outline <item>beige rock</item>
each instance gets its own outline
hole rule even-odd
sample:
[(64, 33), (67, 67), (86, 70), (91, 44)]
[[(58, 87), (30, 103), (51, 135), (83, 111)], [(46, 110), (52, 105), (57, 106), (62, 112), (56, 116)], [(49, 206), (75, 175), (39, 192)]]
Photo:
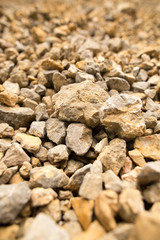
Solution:
[(140, 151), (145, 158), (149, 158), (155, 160), (160, 160), (160, 147), (159, 143), (160, 139), (160, 134), (155, 134), (153, 135), (141, 137), (137, 137), (134, 144), (134, 147)]
[(71, 191), (64, 191), (60, 190), (59, 193), (59, 199), (62, 200), (70, 199), (74, 196), (73, 195)]
[(41, 141), (39, 137), (32, 136), (28, 134), (21, 133), (17, 133), (15, 136), (15, 139), (19, 142), (21, 143), (22, 147), (23, 148), (32, 153), (34, 153), (38, 152), (38, 149), (39, 151), (41, 145)]
[(8, 183), (11, 178), (15, 173), (16, 175), (17, 169), (18, 171), (18, 166), (13, 166), (15, 167), (8, 168), (4, 171), (0, 178), (0, 185), (3, 184), (4, 184)]
[(65, 173), (69, 176), (70, 176), (75, 173), (78, 169), (82, 168), (84, 165), (82, 162), (71, 159), (69, 159), (68, 162), (67, 167), (65, 169)]
[(147, 186), (147, 187), (143, 192), (143, 196), (145, 201), (149, 203), (154, 203), (160, 201), (160, 182), (156, 182), (158, 183), (155, 183), (151, 185)]
[(63, 216), (63, 219), (66, 221), (78, 221), (78, 219), (76, 215), (74, 210), (69, 210), (65, 212)]
[(66, 145), (62, 144), (58, 145), (50, 149), (49, 148), (48, 155), (48, 159), (52, 164), (57, 162), (66, 161), (68, 160), (70, 151), (69, 150)]
[(88, 228), (92, 221), (93, 209), (94, 205), (94, 201), (92, 200), (87, 200), (81, 197), (75, 197), (71, 199), (71, 204), (76, 214), (78, 219), (82, 226), (85, 230)]
[(131, 158), (134, 162), (135, 163), (139, 166), (141, 167), (145, 167), (143, 166), (147, 163), (146, 162), (143, 156), (140, 151), (139, 151), (136, 149), (129, 151), (128, 153)]
[(99, 124), (99, 111), (103, 104), (107, 99), (108, 97), (108, 93), (100, 87), (90, 81), (87, 80), (80, 83), (72, 84), (71, 84), (67, 86), (63, 86), (59, 92), (52, 97), (53, 104), (55, 108), (55, 113), (60, 120), (72, 122), (78, 122), (85, 123), (89, 126), (94, 127)]
[(46, 32), (44, 32), (44, 30), (40, 27), (42, 26), (35, 26), (37, 27), (33, 27), (31, 30), (33, 38), (35, 42), (40, 43), (44, 42), (46, 36)]
[(60, 208), (63, 213), (65, 213), (65, 212), (70, 210), (71, 206), (71, 201), (69, 200), (61, 200), (60, 203)]
[(13, 137), (14, 133), (14, 129), (6, 123), (1, 123), (0, 126), (0, 137), (3, 137), (1, 138), (6, 137)]
[(37, 121), (33, 121), (30, 126), (29, 133), (30, 134), (40, 138), (43, 138), (45, 135), (45, 122), (43, 121), (39, 122)]
[(127, 155), (126, 160), (120, 172), (120, 176), (121, 176), (130, 172), (134, 167), (133, 161), (132, 161)]
[(144, 211), (144, 204), (142, 198), (142, 196), (139, 190), (135, 189), (124, 189), (120, 195), (119, 198), (119, 212), (118, 212), (121, 218), (125, 221), (130, 222), (134, 222), (138, 214), (139, 214)]
[(13, 224), (13, 225), (2, 227), (0, 227), (0, 240), (15, 240), (17, 238), (19, 230), (20, 227), (16, 224)]
[(98, 197), (95, 202), (95, 214), (98, 219), (106, 230), (107, 231), (109, 231), (115, 228), (116, 226), (116, 222), (114, 218), (115, 215), (118, 210), (118, 197), (117, 193), (112, 190), (103, 190)]
[(63, 66), (60, 61), (56, 61), (48, 58), (43, 60), (41, 65), (44, 70), (57, 70), (62, 71), (63, 70)]
[(123, 166), (126, 160), (126, 142), (123, 140), (118, 138), (111, 141), (110, 141), (109, 145), (105, 147), (103, 151), (100, 153), (97, 159), (101, 161), (105, 170), (112, 170), (117, 176), (120, 170)]
[(152, 206), (150, 210), (151, 212), (156, 213), (160, 211), (160, 202), (155, 202)]
[(61, 214), (60, 203), (59, 199), (56, 199), (54, 200), (46, 206), (44, 206), (39, 208), (39, 212), (42, 212), (51, 217), (55, 222), (59, 222), (61, 219)]
[(0, 176), (2, 176), (2, 175), (7, 168), (7, 167), (4, 162), (1, 162), (0, 160)]
[(15, 173), (11, 178), (10, 177), (9, 184), (16, 184), (24, 181), (24, 180), (21, 176), (19, 172)]
[(69, 148), (77, 154), (77, 155), (82, 156), (86, 153), (87, 153), (90, 147), (91, 147), (92, 141), (92, 133), (91, 129), (90, 129), (83, 124), (79, 123), (73, 123), (69, 125), (67, 129), (66, 144)]
[(32, 170), (32, 165), (28, 162), (25, 161), (25, 163), (24, 161), (20, 169), (19, 170), (19, 171), (21, 175), (24, 179), (29, 179), (31, 168)]
[(138, 175), (141, 173), (142, 169), (143, 168), (136, 166), (138, 167), (136, 167), (128, 173), (122, 175), (121, 178), (123, 180), (130, 182), (136, 182), (137, 180)]
[(46, 189), (38, 187), (39, 188), (34, 188), (31, 192), (31, 203), (33, 207), (37, 207), (45, 205), (48, 205), (51, 201), (57, 197), (57, 194), (53, 189), (49, 188)]
[(18, 96), (14, 93), (10, 91), (4, 90), (6, 91), (0, 92), (0, 103), (4, 104), (11, 107), (14, 107), (18, 101)]
[(107, 170), (107, 171), (103, 173), (103, 180), (105, 188), (106, 189), (110, 189), (116, 192), (120, 192), (122, 189), (123, 188), (121, 179), (111, 170)]
[(66, 222), (63, 226), (65, 230), (66, 230), (69, 235), (71, 240), (73, 239), (81, 233), (82, 233), (82, 229), (80, 224), (78, 223), (80, 222), (74, 221), (68, 221), (70, 222)]
[(103, 138), (101, 141), (96, 144), (94, 150), (95, 148), (95, 152), (99, 153), (103, 151), (103, 150), (108, 144), (108, 138)]

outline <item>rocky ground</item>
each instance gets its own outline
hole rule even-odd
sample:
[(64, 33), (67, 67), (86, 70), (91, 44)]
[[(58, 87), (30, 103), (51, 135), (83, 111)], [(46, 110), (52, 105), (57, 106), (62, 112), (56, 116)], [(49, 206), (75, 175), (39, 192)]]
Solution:
[(143, 240), (159, 240), (160, 232), (160, 57), (160, 5), (157, 0), (149, 1), (130, 1), (126, 2), (113, 0), (103, 1), (87, 1), (83, 0), (71, 1), (49, 1), (1, 1), (0, 8), (0, 240)]

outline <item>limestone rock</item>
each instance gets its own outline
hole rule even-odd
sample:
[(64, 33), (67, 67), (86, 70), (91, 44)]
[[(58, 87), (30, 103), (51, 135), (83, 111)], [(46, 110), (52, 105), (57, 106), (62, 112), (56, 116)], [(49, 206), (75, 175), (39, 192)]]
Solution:
[(124, 79), (123, 78), (115, 77), (110, 77), (106, 79), (106, 82), (109, 89), (114, 89), (118, 91), (129, 91), (130, 87), (129, 83)]
[(71, 84), (67, 86), (63, 86), (59, 92), (52, 97), (53, 104), (55, 108), (55, 113), (60, 120), (71, 122), (77, 122), (86, 123), (89, 127), (94, 127), (99, 124), (100, 117), (99, 115), (99, 111), (102, 106), (104, 103), (108, 98), (108, 93), (100, 87), (90, 81), (87, 80), (80, 83), (72, 84)]
[(139, 151), (136, 149), (129, 151), (128, 153), (131, 158), (134, 162), (135, 163), (139, 166), (141, 167), (145, 167), (143, 166), (147, 163), (146, 162), (143, 156), (140, 151)]
[(67, 161), (69, 156), (69, 151), (67, 147), (65, 146), (67, 145), (61, 144), (59, 145), (58, 145), (50, 149), (49, 148), (48, 155), (48, 159), (52, 164), (58, 162), (63, 161)]
[(30, 134), (40, 138), (43, 138), (45, 135), (45, 122), (43, 121), (37, 122), (39, 121), (33, 121), (30, 126), (29, 133)]
[(0, 150), (3, 154), (5, 152), (10, 148), (12, 144), (10, 139), (8, 138), (3, 138), (1, 139), (0, 140)]
[(31, 168), (32, 170), (32, 166), (29, 162), (25, 161), (25, 163), (24, 161), (20, 169), (19, 170), (19, 171), (21, 175), (24, 179), (29, 179)]
[(0, 103), (4, 104), (11, 107), (14, 107), (18, 101), (18, 96), (14, 93), (10, 91), (4, 90), (6, 91), (0, 92)]
[(34, 188), (31, 192), (31, 203), (33, 207), (37, 207), (49, 204), (53, 199), (57, 197), (57, 194), (53, 189), (49, 188), (46, 189), (38, 187), (36, 188)]
[(160, 182), (158, 182), (153, 184), (149, 186), (147, 186), (147, 187), (143, 192), (143, 196), (146, 202), (147, 201), (148, 203), (152, 203), (160, 201)]
[(0, 137), (13, 137), (14, 133), (14, 129), (6, 123), (0, 123)]
[(30, 185), (33, 189), (35, 187), (52, 188), (59, 188), (63, 187), (68, 184), (69, 179), (68, 178), (63, 171), (52, 166), (45, 166), (43, 167), (37, 167), (32, 169), (30, 175)]
[(5, 223), (9, 223), (15, 219), (20, 212), (24, 205), (29, 201), (30, 197), (30, 190), (27, 184), (25, 183), (18, 183), (20, 184), (4, 185), (0, 185), (0, 223), (7, 224)]
[(4, 164), (5, 163), (1, 161), (0, 164), (0, 177), (3, 173), (7, 168), (8, 167)]
[(82, 229), (80, 224), (78, 223), (80, 222), (74, 221), (68, 221), (70, 222), (66, 222), (64, 225), (64, 229), (66, 230), (70, 237), (70, 239), (74, 239), (76, 237), (81, 233), (82, 233)]
[(39, 208), (39, 212), (41, 213), (42, 212), (51, 217), (55, 222), (59, 222), (61, 220), (62, 216), (61, 212), (60, 203), (59, 199), (56, 199), (52, 201), (46, 206), (43, 206)]
[(79, 123), (73, 123), (69, 125), (67, 129), (66, 144), (69, 148), (77, 154), (77, 155), (82, 156), (86, 153), (87, 153), (92, 143), (92, 133), (91, 129), (90, 129), (83, 124)]
[(8, 168), (5, 170), (0, 178), (0, 185), (3, 184), (4, 184), (8, 183), (14, 174), (16, 174), (17, 170), (18, 170), (18, 166), (16, 166), (14, 167)]
[(104, 172), (103, 175), (103, 180), (105, 188), (106, 189), (110, 189), (116, 192), (121, 192), (121, 191), (123, 187), (121, 179), (111, 170), (108, 170)]
[(0, 230), (0, 240), (12, 240), (10, 239), (15, 240), (17, 238), (19, 230), (20, 230), (20, 228), (17, 224), (13, 224), (11, 225), (6, 227), (5, 225), (5, 227), (1, 227)]
[(106, 145), (107, 147), (108, 143), (108, 138), (103, 138), (101, 141), (96, 144), (94, 150), (95, 148), (95, 152), (99, 153), (102, 152)]

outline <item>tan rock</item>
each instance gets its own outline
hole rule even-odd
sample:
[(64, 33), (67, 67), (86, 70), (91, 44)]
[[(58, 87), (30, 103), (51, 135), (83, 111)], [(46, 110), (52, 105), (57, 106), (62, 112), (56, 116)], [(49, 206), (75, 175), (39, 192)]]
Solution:
[(116, 192), (121, 192), (122, 188), (123, 188), (121, 179), (111, 170), (107, 170), (107, 171), (103, 173), (103, 180), (105, 188), (106, 189), (110, 189)]
[(138, 175), (141, 173), (142, 169), (143, 168), (136, 166), (138, 167), (136, 167), (128, 173), (121, 175), (121, 179), (129, 182), (135, 182), (136, 183)]
[(141, 167), (145, 167), (143, 166), (147, 163), (146, 162), (143, 156), (140, 151), (139, 151), (136, 149), (133, 150), (128, 152), (129, 155), (134, 162), (135, 163), (139, 166)]
[(109, 231), (115, 228), (116, 226), (116, 222), (114, 218), (115, 215), (118, 210), (118, 197), (117, 193), (112, 190), (103, 190), (98, 197), (95, 202), (95, 214), (98, 219), (106, 230), (107, 231)]
[(21, 176), (19, 172), (18, 172), (14, 174), (11, 178), (9, 182), (9, 184), (14, 184), (19, 183), (24, 181), (24, 180)]
[(18, 96), (14, 93), (10, 91), (4, 90), (6, 91), (0, 92), (0, 103), (4, 104), (11, 107), (14, 107), (18, 101)]
[(41, 141), (39, 137), (32, 136), (28, 134), (22, 133), (18, 133), (15, 135), (15, 139), (19, 142), (21, 143), (22, 147), (23, 148), (30, 152), (34, 153), (38, 152), (38, 149), (39, 151), (41, 145)]
[(46, 35), (46, 34), (43, 30), (41, 26), (36, 26), (38, 27), (33, 27), (31, 30), (33, 38), (35, 42), (40, 43), (44, 42)]
[(41, 65), (44, 70), (57, 70), (62, 71), (63, 70), (63, 66), (60, 61), (56, 61), (49, 58), (43, 60)]
[(80, 234), (82, 233), (82, 229), (80, 224), (78, 223), (80, 222), (74, 221), (68, 221), (70, 222), (66, 222), (63, 226), (63, 227), (67, 232), (69, 235), (71, 240), (75, 238)]
[(24, 179), (28, 179), (30, 175), (30, 172), (32, 168), (32, 165), (28, 162), (25, 161), (25, 163), (24, 161), (20, 169), (19, 170), (19, 171), (21, 175)]
[(16, 224), (13, 224), (13, 225), (2, 227), (1, 225), (0, 230), (0, 240), (15, 240), (17, 238), (19, 230), (20, 227)]
[(39, 188), (34, 188), (31, 192), (31, 203), (33, 207), (37, 207), (49, 204), (51, 201), (57, 197), (57, 194), (53, 189), (49, 188), (46, 189), (38, 187)]
[(14, 166), (14, 167), (7, 168), (3, 173), (0, 178), (0, 185), (3, 184), (4, 184), (8, 183), (11, 178), (15, 173), (16, 175), (17, 169), (18, 171), (18, 166)]
[(0, 137), (3, 137), (1, 138), (6, 137), (13, 137), (14, 133), (14, 129), (6, 123), (1, 123), (0, 126)]
[(42, 212), (49, 216), (56, 222), (60, 221), (61, 219), (61, 214), (60, 203), (59, 199), (56, 199), (54, 200), (46, 206), (41, 207), (39, 208), (39, 212)]
[(94, 201), (92, 200), (87, 200), (81, 197), (76, 197), (71, 199), (71, 204), (73, 208), (74, 209), (78, 219), (82, 226), (85, 230), (88, 228), (92, 221), (93, 209), (94, 205)]
[(134, 144), (134, 147), (140, 151), (142, 155), (146, 158), (149, 158), (153, 160), (160, 160), (160, 147), (159, 143), (160, 139), (160, 134), (153, 134), (155, 135), (151, 135), (142, 137), (137, 137)]

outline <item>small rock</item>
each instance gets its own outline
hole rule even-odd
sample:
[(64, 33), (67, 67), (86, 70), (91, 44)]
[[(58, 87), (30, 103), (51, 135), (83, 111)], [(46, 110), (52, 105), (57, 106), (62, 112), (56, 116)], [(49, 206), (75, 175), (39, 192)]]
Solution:
[(29, 80), (28, 79), (25, 72), (24, 71), (20, 71), (18, 70), (16, 71), (15, 71), (10, 74), (10, 78), (11, 82), (16, 83), (18, 83), (20, 87), (27, 87), (28, 85)]
[(10, 91), (6, 90), (2, 92), (0, 92), (0, 103), (4, 104), (11, 107), (14, 107), (18, 101), (18, 97), (17, 94), (14, 93)]
[(67, 161), (69, 156), (69, 151), (67, 147), (66, 146), (66, 145), (61, 144), (59, 145), (58, 145), (50, 149), (49, 148), (48, 155), (48, 160), (53, 164), (57, 162), (63, 161)]
[(65, 173), (69, 176), (70, 176), (75, 173), (78, 169), (82, 168), (84, 165), (82, 162), (71, 159), (69, 159), (68, 162), (67, 167), (65, 169)]
[(44, 70), (57, 70), (62, 71), (63, 69), (63, 67), (60, 61), (56, 61), (48, 58), (49, 59), (45, 59), (43, 60), (41, 65)]
[(110, 90), (113, 89), (114, 89), (120, 92), (121, 91), (128, 91), (130, 90), (130, 86), (129, 84), (125, 79), (117, 77), (110, 77), (106, 79), (106, 81), (107, 85)]
[(101, 153), (103, 150), (108, 144), (108, 138), (103, 138), (101, 141), (96, 144), (95, 148), (94, 148), (96, 153)]
[(0, 185), (3, 184), (5, 184), (9, 182), (13, 175), (17, 173), (18, 167), (19, 166), (15, 166), (15, 167), (8, 168), (5, 170), (0, 178)]
[(42, 27), (38, 26), (36, 26), (32, 28), (31, 31), (33, 38), (35, 42), (40, 43), (44, 42), (46, 36), (46, 32), (43, 31)]
[(23, 88), (21, 88), (21, 96), (25, 97), (23, 98), (28, 98), (32, 100), (33, 101), (37, 102), (38, 104), (40, 101), (40, 95), (36, 93), (33, 89)]
[(36, 121), (43, 121), (48, 119), (49, 117), (49, 116), (46, 110), (46, 105), (44, 103), (40, 103), (35, 109), (36, 119)]
[(121, 174), (121, 179), (128, 182), (135, 182), (136, 183), (137, 182), (137, 178), (140, 173), (141, 173), (142, 169), (143, 168), (136, 166), (138, 167), (136, 167), (132, 170), (129, 172), (122, 175)]
[(65, 230), (66, 230), (70, 237), (70, 239), (74, 239), (76, 237), (81, 233), (82, 233), (82, 229), (80, 224), (78, 223), (80, 222), (74, 221), (71, 221), (67, 222), (63, 225)]
[(44, 138), (45, 134), (45, 123), (44, 121), (38, 122), (40, 121), (33, 121), (30, 126), (29, 133), (30, 134), (40, 138)]
[(0, 150), (2, 153), (7, 151), (11, 146), (11, 140), (6, 138), (7, 139), (3, 138), (1, 139), (0, 140)]
[(1, 138), (6, 137), (13, 137), (14, 133), (14, 129), (6, 123), (0, 123), (0, 136)]
[(148, 203), (152, 203), (160, 201), (160, 182), (158, 182), (153, 184), (149, 186), (147, 186), (147, 187), (143, 192), (143, 196), (146, 202), (147, 201)]
[(2, 175), (7, 168), (7, 166), (3, 163), (5, 162), (0, 161), (0, 176), (2, 176)]
[(61, 220), (62, 216), (60, 207), (60, 203), (59, 199), (56, 199), (54, 200), (46, 206), (43, 206), (39, 208), (39, 212), (41, 213), (42, 212), (51, 217), (55, 222), (59, 222)]
[(23, 107), (31, 108), (34, 112), (35, 110), (35, 109), (38, 105), (38, 103), (28, 98), (25, 98), (23, 101)]
[(147, 163), (146, 162), (143, 156), (140, 151), (139, 151), (136, 149), (129, 151), (128, 153), (131, 158), (134, 162), (136, 164), (141, 167), (145, 167), (143, 166)]
[(6, 227), (5, 225), (5, 227), (1, 227), (0, 230), (0, 240), (12, 240), (10, 239), (15, 240), (17, 238), (19, 230), (20, 230), (20, 228), (17, 224), (13, 224), (11, 225)]
[(135, 84), (134, 82), (132, 86), (133, 92), (143, 92), (141, 93), (145, 92), (145, 90), (149, 88), (150, 84), (147, 82), (135, 82)]
[(105, 189), (110, 189), (116, 192), (121, 192), (123, 185), (122, 187), (122, 182), (118, 176), (111, 170), (107, 170), (107, 171), (103, 173), (103, 180), (105, 187)]
[(51, 201), (57, 197), (57, 194), (53, 189), (49, 188), (46, 189), (38, 187), (36, 188), (34, 188), (31, 192), (31, 203), (33, 207), (37, 207), (49, 204)]
[(48, 151), (45, 147), (41, 146), (39, 150), (35, 155), (36, 159), (37, 158), (42, 162), (46, 162), (48, 159)]
[(19, 171), (21, 175), (24, 179), (29, 179), (31, 168), (32, 170), (32, 166), (29, 162), (25, 161), (25, 163), (24, 161), (20, 169), (19, 170)]

